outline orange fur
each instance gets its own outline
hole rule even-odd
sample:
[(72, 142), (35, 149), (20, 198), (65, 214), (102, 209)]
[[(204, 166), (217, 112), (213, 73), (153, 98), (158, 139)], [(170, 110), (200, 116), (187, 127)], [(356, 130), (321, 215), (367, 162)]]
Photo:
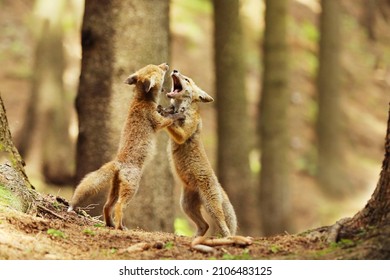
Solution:
[[(121, 135), (118, 152), (115, 158), (110, 162), (102, 166), (100, 169), (89, 174), (84, 178), (76, 189), (70, 204), (70, 210), (77, 206), (84, 198), (93, 192), (96, 192), (102, 189), (104, 185), (110, 184), (110, 191), (108, 197), (103, 209), (103, 216), (107, 226), (115, 227), (117, 229), (125, 229), (122, 221), (124, 209), (137, 191), (139, 186), (139, 182), (146, 162), (153, 150), (154, 142), (154, 136), (157, 131), (172, 124), (178, 115), (170, 117), (163, 117), (157, 111), (157, 106), (159, 95), (162, 89), (165, 74), (169, 67), (164, 63), (160, 65), (147, 65), (128, 77), (125, 82), (134, 86), (135, 95), (131, 103), (125, 123)], [(115, 207), (115, 224), (112, 219), (111, 215)]]
[(215, 223), (219, 232), (223, 236), (228, 236), (235, 235), (237, 228), (237, 219), (233, 208), (226, 193), (221, 186), (214, 172), (206, 154), (201, 138), (201, 134), (202, 123), (199, 111), (199, 102), (212, 102), (214, 99), (201, 89), (189, 78), (174, 70), (171, 75), (173, 83), (172, 91), (166, 95), (171, 98), (171, 104), (174, 108), (174, 112), (183, 112), (185, 116), (185, 120), (177, 121), (167, 128), (170, 138), (170, 154), (173, 167), (183, 184), (181, 203), (183, 210), (197, 226), (197, 236), (203, 236), (207, 231), (209, 226), (201, 214), (201, 206), (203, 206)]

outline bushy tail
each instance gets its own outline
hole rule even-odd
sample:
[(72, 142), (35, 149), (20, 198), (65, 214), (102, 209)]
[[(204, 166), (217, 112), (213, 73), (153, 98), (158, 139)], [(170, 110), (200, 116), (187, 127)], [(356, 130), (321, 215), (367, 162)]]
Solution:
[(68, 212), (72, 211), (76, 207), (80, 206), (84, 202), (91, 196), (93, 196), (103, 191), (104, 190), (108, 190), (112, 183), (113, 178), (116, 170), (115, 161), (110, 161), (102, 166), (97, 170), (87, 174), (82, 180), (76, 188), (72, 198), (69, 205)]

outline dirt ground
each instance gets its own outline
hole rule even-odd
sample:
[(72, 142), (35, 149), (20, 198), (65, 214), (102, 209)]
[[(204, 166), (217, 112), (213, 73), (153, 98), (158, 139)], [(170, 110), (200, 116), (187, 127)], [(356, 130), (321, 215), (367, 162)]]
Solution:
[(0, 205), (0, 259), (25, 260), (51, 260), (95, 260), (110, 259), (115, 260), (126, 259), (149, 260), (206, 260), (210, 259), (223, 260), (276, 259), (327, 259), (342, 258), (343, 253), (357, 245), (352, 241), (336, 245), (326, 243), (318, 232), (307, 236), (286, 234), (272, 237), (254, 237), (251, 245), (246, 246), (228, 245), (216, 247), (214, 253), (206, 253), (195, 250), (190, 247), (192, 238), (164, 232), (147, 232), (140, 229), (123, 231), (116, 230), (104, 227), (100, 221), (82, 213), (67, 212), (66, 201), (62, 198), (49, 195), (45, 197), (33, 214), (25, 214)]
[[(191, 238), (163, 232), (146, 232), (140, 229), (123, 232), (102, 227), (100, 222), (77, 213), (68, 213), (62, 199), (49, 195), (37, 211), (28, 215), (0, 206), (0, 259), (151, 259), (319, 259), (360, 258), (345, 254), (356, 249), (357, 243), (351, 239), (337, 244), (327, 244), (319, 233), (307, 236), (296, 234), (286, 234), (268, 238), (255, 236), (251, 245), (245, 247), (233, 246), (217, 247), (214, 253), (201, 253), (190, 248)], [(292, 197), (294, 208), (291, 215), (296, 221), (297, 230), (329, 224), (340, 218), (337, 210), (341, 208), (343, 216), (352, 215), (362, 208), (375, 187), (383, 154), (383, 141), (387, 116), (388, 96), (382, 93), (383, 81), (374, 83), (376, 78), (367, 74), (368, 70), (357, 63), (362, 60), (353, 52), (346, 52), (345, 61), (354, 65), (352, 73), (358, 77), (367, 77), (352, 83), (359, 89), (348, 89), (348, 104), (346, 111), (349, 120), (348, 125), (354, 154), (351, 160), (358, 167), (352, 169), (356, 180), (355, 185), (368, 188), (361, 193), (355, 190), (347, 202), (341, 201), (329, 201), (321, 196), (309, 171), (312, 166), (309, 152), (302, 148), (294, 153), (304, 156), (297, 157), (300, 161), (294, 164), (303, 166), (298, 175), (294, 175)], [(32, 1), (2, 1), (8, 5), (3, 5), (0, 18), (1, 27), (6, 31), (0, 41), (1, 61), (3, 66), (0, 70), (1, 94), (5, 102), (12, 134), (16, 136), (22, 127), (27, 101), (30, 94), (30, 82), (33, 51), (33, 39), (28, 28), (27, 20), (32, 8)], [(292, 109), (303, 113), (296, 115), (301, 117), (293, 127), (293, 131), (299, 132), (299, 139), (303, 146), (311, 147), (312, 127), (305, 114), (313, 98), (313, 87), (304, 71), (298, 69), (294, 72), (304, 77), (299, 79), (294, 79), (293, 89), (302, 95), (303, 101)], [(185, 72), (186, 68), (179, 62), (188, 60), (190, 53), (174, 51), (175, 55), (173, 63)], [(203, 65), (198, 70), (200, 79), (207, 85), (208, 72), (204, 70), (213, 66)], [(215, 131), (215, 123), (205, 122), (204, 134)], [(299, 50), (308, 52), (299, 41), (293, 52)], [(184, 43), (176, 36), (177, 46), (182, 47)], [(375, 51), (366, 52), (362, 51), (365, 62), (367, 54)], [(257, 85), (253, 86), (251, 81), (253, 92), (258, 92)], [(300, 18), (305, 19), (310, 15), (302, 14)], [(359, 35), (351, 32), (351, 39)], [(35, 166), (27, 161), (27, 168)], [(356, 75), (358, 70), (365, 75)], [(302, 12), (307, 10), (297, 9), (296, 12)], [(205, 114), (210, 114), (205, 107)], [(202, 54), (202, 58), (209, 56)], [(305, 190), (304, 197), (301, 190)], [(191, 57), (196, 62), (197, 58)]]

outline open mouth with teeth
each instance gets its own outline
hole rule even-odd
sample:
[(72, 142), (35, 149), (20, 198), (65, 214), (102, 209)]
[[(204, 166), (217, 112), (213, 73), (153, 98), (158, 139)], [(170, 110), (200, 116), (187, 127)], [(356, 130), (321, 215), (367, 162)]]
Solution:
[(183, 89), (180, 79), (175, 73), (173, 73), (171, 74), (172, 82), (172, 88), (171, 92), (170, 92), (166, 94), (168, 98), (174, 98), (178, 96), (181, 92)]

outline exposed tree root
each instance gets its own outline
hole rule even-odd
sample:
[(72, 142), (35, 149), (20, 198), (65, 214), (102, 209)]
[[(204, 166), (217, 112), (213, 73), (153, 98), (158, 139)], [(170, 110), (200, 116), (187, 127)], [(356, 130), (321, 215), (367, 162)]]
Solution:
[(344, 224), (351, 220), (351, 218), (342, 218), (333, 225), (328, 228), (327, 241), (328, 243), (337, 242), (339, 241), (339, 238), (341, 230)]

